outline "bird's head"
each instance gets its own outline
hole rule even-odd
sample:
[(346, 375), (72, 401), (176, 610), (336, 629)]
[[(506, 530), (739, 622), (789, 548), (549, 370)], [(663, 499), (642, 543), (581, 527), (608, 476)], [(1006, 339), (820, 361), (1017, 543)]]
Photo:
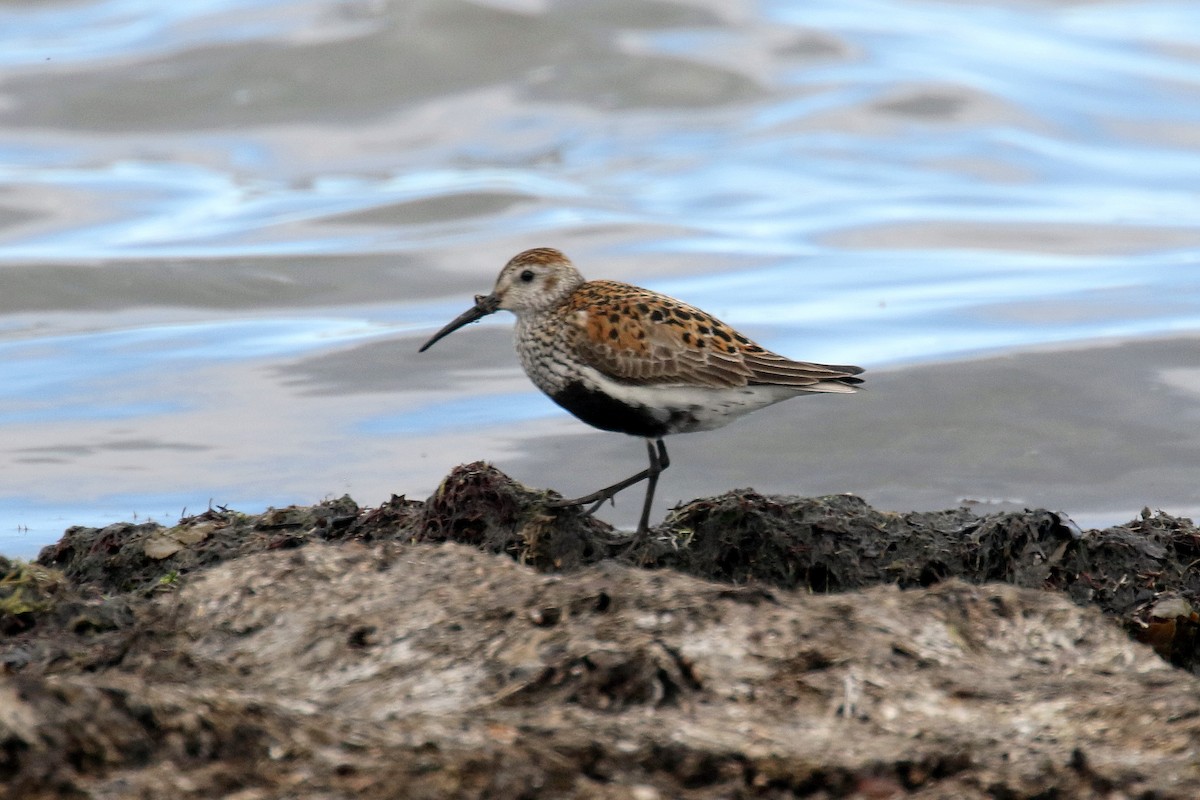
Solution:
[(502, 309), (511, 311), (519, 316), (532, 315), (546, 312), (554, 308), (585, 280), (570, 261), (561, 251), (550, 248), (537, 248), (522, 252), (512, 258), (501, 271), (490, 295), (476, 295), (474, 306), (449, 323), (435, 334), (420, 348), (421, 352), (457, 329)]

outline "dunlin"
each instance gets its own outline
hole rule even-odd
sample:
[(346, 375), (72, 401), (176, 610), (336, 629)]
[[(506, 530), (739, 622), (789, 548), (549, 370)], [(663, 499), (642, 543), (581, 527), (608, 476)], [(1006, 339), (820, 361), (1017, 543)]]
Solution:
[(583, 497), (551, 503), (556, 507), (594, 504), (589, 514), (620, 491), (646, 479), (648, 484), (637, 535), (646, 533), (658, 475), (670, 465), (663, 439), (664, 435), (716, 429), (751, 411), (806, 393), (853, 393), (861, 367), (827, 365), (793, 361), (764, 348), (707, 313), (668, 296), (623, 283), (602, 280), (586, 281), (563, 253), (552, 248), (536, 248), (518, 254), (503, 267), (490, 294), (475, 296), (475, 305), (438, 331), (420, 348), (422, 352), (453, 331), (503, 308), (516, 314), (516, 347), (522, 366), (533, 383), (559, 405), (595, 428), (646, 438), (650, 467), (627, 479)]

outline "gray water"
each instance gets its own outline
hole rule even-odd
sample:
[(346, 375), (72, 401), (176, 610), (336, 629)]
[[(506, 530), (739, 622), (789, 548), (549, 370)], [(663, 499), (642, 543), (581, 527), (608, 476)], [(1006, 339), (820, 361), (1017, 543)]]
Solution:
[[(869, 392), (783, 404), (713, 433), (674, 438), (657, 514), (679, 501), (740, 486), (791, 493), (854, 491), (882, 508), (1045, 505), (1099, 524), (1130, 518), (1145, 504), (1184, 514), (1200, 508), (1200, 365), (1200, 5), (1193, 2), (622, 1), (275, 2), (271, 0), (52, 2), (0, 3), (0, 553), (31, 555), (71, 525), (176, 516), (215, 504), (251, 511), (347, 493), (369, 505), (396, 493), (424, 498), (454, 463), (485, 458), (527, 483), (581, 494), (642, 468), (643, 449), (634, 439), (591, 431), (536, 394), (519, 370), (501, 314), (416, 355), (417, 344), (487, 289), (509, 255), (542, 244), (565, 250), (587, 275), (641, 283), (699, 305), (791, 357), (867, 367)], [(632, 495), (601, 515), (629, 525), (641, 501)]]

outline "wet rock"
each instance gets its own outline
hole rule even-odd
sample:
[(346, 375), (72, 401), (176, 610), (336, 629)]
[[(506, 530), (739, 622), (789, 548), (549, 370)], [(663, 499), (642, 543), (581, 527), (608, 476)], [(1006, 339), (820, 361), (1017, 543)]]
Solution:
[(301, 544), (311, 538), (327, 538), (331, 529), (347, 525), (357, 517), (360, 509), (348, 496), (313, 506), (272, 509), (254, 516), (223, 508), (210, 509), (200, 514), (183, 518), (170, 529), (156, 522), (114, 524), (101, 529), (77, 526), (68, 529), (58, 543), (42, 549), (36, 563), (59, 569), (73, 581), (112, 592), (155, 591), (178, 576), (239, 556), (265, 549), (277, 549)]
[(547, 499), (558, 499), (558, 495), (528, 489), (487, 463), (476, 462), (455, 468), (427, 502), (416, 541), (453, 541), (478, 547), (488, 552), (507, 553), (521, 562), (546, 570), (573, 569), (612, 556), (614, 542), (622, 541), (608, 525), (575, 509), (546, 509)]
[[(880, 586), (848, 594), (739, 590), (665, 570), (649, 571), (608, 561), (567, 575), (543, 575), (508, 558), (453, 544), (407, 546), (401, 560), (389, 555), (390, 542), (366, 547), (314, 543), (300, 550), (263, 552), (202, 571), (174, 593), (155, 596), (121, 660), (93, 672), (44, 675), (34, 670), (0, 680), (0, 774), (20, 797), (51, 796), (44, 788), (102, 797), (216, 796), (254, 786), (258, 797), (324, 796), (365, 798), (406, 797), (601, 797), (876, 796), (903, 791), (925, 797), (1093, 797), (1098, 793), (1187, 799), (1200, 791), (1194, 743), (1200, 739), (1200, 700), (1195, 678), (1173, 668), (1096, 613), (1053, 594), (998, 584), (975, 586), (952, 580), (908, 591)], [(559, 609), (551, 625), (544, 610)]]
[(43, 615), (53, 609), (61, 592), (67, 581), (63, 573), (35, 564), (29, 564), (0, 557), (0, 635), (10, 635), (32, 628), (38, 615)]
[(1200, 534), (1191, 521), (1148, 512), (1127, 525), (1084, 533), (1060, 513), (1041, 510), (978, 516), (964, 509), (932, 513), (883, 514), (856, 497), (795, 498), (736, 491), (683, 505), (637, 542), (576, 509), (547, 509), (550, 493), (525, 488), (485, 463), (457, 467), (427, 502), (395, 497), (377, 508), (360, 508), (349, 498), (249, 515), (214, 508), (169, 527), (149, 523), (71, 529), (33, 565), (0, 560), (0, 786), (20, 797), (275, 797), (314, 796), (370, 798), (405, 797), (1031, 797), (1200, 797), (1200, 687), (1197, 680)]
[(1026, 586), (1043, 586), (1049, 574), (1048, 560), (1075, 535), (1057, 514), (1043, 510), (1000, 514), (982, 518), (965, 509), (931, 513), (886, 514), (873, 509), (861, 499), (847, 494), (813, 498), (765, 496), (746, 490), (692, 502), (674, 510), (652, 540), (641, 546), (641, 560), (705, 577), (736, 582), (759, 581), (786, 588), (802, 587), (819, 592), (843, 591), (890, 582), (905, 588), (930, 585), (953, 576), (976, 582), (998, 580)]

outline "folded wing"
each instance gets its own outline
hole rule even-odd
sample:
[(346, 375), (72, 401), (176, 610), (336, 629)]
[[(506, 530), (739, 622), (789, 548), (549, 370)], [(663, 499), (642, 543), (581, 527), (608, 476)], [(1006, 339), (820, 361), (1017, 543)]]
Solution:
[(828, 365), (793, 361), (760, 346), (707, 313), (672, 298), (629, 285), (610, 281), (593, 281), (578, 287), (563, 310), (573, 339), (571, 346), (584, 362), (613, 379), (636, 385), (684, 385), (719, 388), (753, 385), (781, 385), (814, 392), (853, 392), (862, 379), (853, 377), (863, 371), (860, 367)]

